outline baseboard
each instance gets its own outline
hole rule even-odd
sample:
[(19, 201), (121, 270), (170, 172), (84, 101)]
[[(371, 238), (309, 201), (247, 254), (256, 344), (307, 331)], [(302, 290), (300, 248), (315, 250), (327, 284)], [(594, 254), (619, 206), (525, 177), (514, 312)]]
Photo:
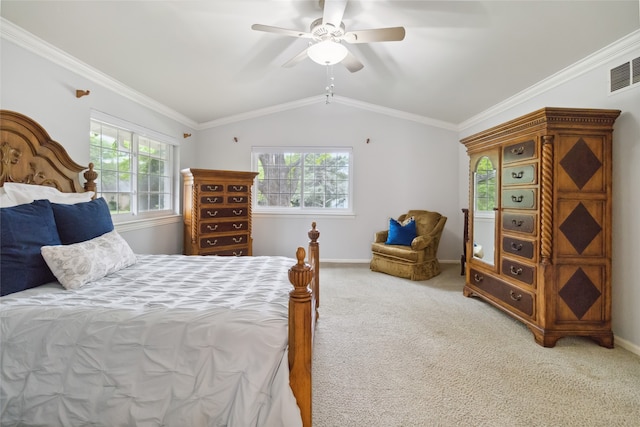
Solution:
[[(321, 258), (321, 262), (333, 263), (350, 264), (368, 264), (372, 261), (370, 258), (364, 259), (329, 259)], [(438, 260), (442, 264), (459, 264), (461, 260)]]
[(621, 347), (639, 356), (640, 356), (640, 346), (634, 344), (629, 341), (625, 340), (614, 335), (614, 342), (616, 347)]

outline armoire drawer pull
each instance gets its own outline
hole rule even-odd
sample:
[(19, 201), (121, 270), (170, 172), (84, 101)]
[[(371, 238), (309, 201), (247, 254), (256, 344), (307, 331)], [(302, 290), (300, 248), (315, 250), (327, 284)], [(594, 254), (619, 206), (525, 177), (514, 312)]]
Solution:
[(217, 203), (218, 199), (218, 197), (216, 197), (212, 199), (208, 197), (206, 199), (208, 203)]
[(233, 201), (237, 203), (244, 202), (244, 197), (235, 197), (234, 196)]
[(212, 242), (211, 241), (207, 239), (206, 241), (209, 246), (213, 246), (217, 245), (217, 239)]
[(482, 282), (484, 278), (483, 276), (476, 273), (475, 275), (474, 273), (474, 280), (477, 284), (478, 283)]
[(525, 147), (523, 146), (522, 146), (515, 148), (515, 147), (511, 149), (511, 153), (515, 155), (521, 155), (524, 153), (525, 149)]
[(521, 179), (524, 175), (524, 171), (521, 171), (517, 173), (516, 172), (512, 172), (511, 174), (512, 178), (517, 179)]
[(210, 231), (216, 231), (219, 225), (220, 224), (214, 224), (216, 225), (211, 226), (213, 225), (207, 225), (206, 229), (207, 228)]
[(234, 251), (233, 254), (235, 256), (241, 256), (243, 255), (243, 251), (242, 250), (238, 252)]
[(516, 244), (515, 242), (511, 242), (511, 247), (513, 250), (518, 251), (522, 250), (523, 246), (523, 244)]
[(208, 185), (206, 186), (207, 190), (212, 191), (217, 191), (219, 187), (218, 185), (210, 186), (212, 185)]
[(233, 210), (234, 215), (238, 216), (243, 214), (243, 210), (242, 209), (238, 210), (233, 209), (235, 210)]
[(512, 195), (511, 198), (512, 202), (517, 203), (521, 203), (523, 201), (524, 197), (523, 195), (518, 196)]
[(233, 228), (237, 230), (242, 229), (244, 225), (243, 223), (237, 224), (234, 223), (233, 226)]
[(234, 185), (233, 187), (234, 191), (243, 191), (245, 187), (243, 186), (236, 186)]
[(233, 240), (235, 243), (239, 243), (242, 242), (243, 238), (244, 237), (234, 237)]
[(516, 301), (520, 301), (522, 298), (522, 294), (517, 294), (512, 290), (510, 290), (510, 296), (512, 300)]
[(218, 212), (217, 210), (212, 213), (210, 212), (212, 211), (207, 210), (207, 215), (211, 217), (213, 217), (217, 216)]
[(514, 266), (510, 266), (510, 271), (513, 275), (517, 276), (521, 275), (523, 271), (522, 268), (517, 268), (517, 270)]
[(521, 227), (525, 221), (521, 220), (512, 219), (512, 224), (517, 227)]

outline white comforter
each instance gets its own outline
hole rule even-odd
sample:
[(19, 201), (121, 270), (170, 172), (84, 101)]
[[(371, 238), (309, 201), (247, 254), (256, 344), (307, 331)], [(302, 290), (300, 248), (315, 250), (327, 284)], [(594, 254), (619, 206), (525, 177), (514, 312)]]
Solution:
[(0, 425), (93, 426), (301, 426), (300, 413), (290, 388), (287, 357), (288, 311), (288, 293), (292, 288), (285, 277), (296, 260), (280, 257), (197, 257), (158, 255), (139, 255), (137, 264), (75, 290), (65, 290), (56, 283), (0, 298), (0, 345)]

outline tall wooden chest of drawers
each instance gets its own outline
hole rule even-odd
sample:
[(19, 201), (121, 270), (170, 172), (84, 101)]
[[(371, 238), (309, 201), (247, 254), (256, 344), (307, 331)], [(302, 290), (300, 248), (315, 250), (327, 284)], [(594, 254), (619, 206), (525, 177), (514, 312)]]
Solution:
[[(553, 347), (559, 338), (566, 336), (586, 336), (606, 347), (613, 347), (613, 334), (611, 328), (612, 172), (612, 140), (613, 124), (621, 111), (615, 110), (544, 108), (532, 113), (463, 139), (470, 157), (470, 207), (468, 229), (471, 236), (467, 245), (467, 253), (465, 295), (479, 297), (525, 323), (541, 346)], [(493, 249), (481, 256), (474, 256), (473, 246), (482, 244)]]
[(184, 184), (183, 204), (184, 238), (184, 254), (189, 255), (207, 255), (252, 256), (252, 248), (251, 187), (258, 172), (252, 172), (194, 169), (184, 169), (182, 173)]

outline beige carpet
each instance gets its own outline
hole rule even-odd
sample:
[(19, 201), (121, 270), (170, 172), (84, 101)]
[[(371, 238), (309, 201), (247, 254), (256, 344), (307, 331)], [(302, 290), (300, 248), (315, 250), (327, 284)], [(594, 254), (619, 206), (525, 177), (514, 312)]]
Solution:
[(527, 328), (479, 299), (462, 297), (463, 280), (458, 265), (448, 264), (441, 275), (428, 281), (413, 282), (370, 271), (366, 265), (324, 264), (321, 274), (321, 308), (314, 350), (313, 417), (314, 427), (372, 426), (607, 426), (640, 426), (640, 357), (622, 348), (606, 349), (585, 338), (562, 338), (552, 350), (538, 346)]

